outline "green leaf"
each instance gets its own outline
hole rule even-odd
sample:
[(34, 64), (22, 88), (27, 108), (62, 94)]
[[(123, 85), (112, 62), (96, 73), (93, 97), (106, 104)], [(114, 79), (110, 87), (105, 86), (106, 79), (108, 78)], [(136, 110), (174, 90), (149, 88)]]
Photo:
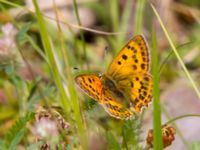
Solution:
[(15, 123), (9, 130), (5, 137), (5, 143), (7, 148), (12, 149), (20, 142), (23, 137), (24, 130), (27, 122), (33, 119), (34, 117), (34, 113), (27, 113), (26, 116), (19, 118)]
[(113, 132), (108, 131), (107, 134), (107, 138), (109, 150), (120, 150), (121, 149), (119, 144), (112, 133)]
[(28, 101), (31, 100), (31, 99), (36, 92), (38, 84), (39, 84), (39, 81), (37, 81), (34, 83), (33, 84), (30, 91), (29, 95), (27, 99)]
[(20, 142), (24, 135), (25, 130), (23, 127), (14, 137), (10, 144), (8, 149), (11, 150), (15, 150), (18, 143)]
[(22, 44), (28, 41), (28, 39), (27, 35), (28, 37), (27, 32), (28, 31), (31, 25), (31, 23), (29, 23), (21, 27), (17, 35), (16, 34), (16, 38), (17, 42)]
[(47, 85), (45, 89), (42, 91), (42, 95), (40, 94), (33, 97), (29, 95), (30, 98), (27, 104), (27, 108), (26, 106), (27, 110), (29, 110), (30, 112), (34, 111), (35, 107), (35, 103), (36, 105), (41, 99), (42, 101), (42, 98), (49, 95), (55, 91), (55, 88)]
[(138, 150), (139, 148), (140, 150), (139, 141), (140, 143), (139, 138), (139, 137), (141, 133), (141, 126), (142, 128), (141, 122), (141, 118), (139, 117), (135, 117), (135, 119), (126, 121), (124, 123), (122, 130), (123, 141), (122, 146), (126, 148), (127, 149), (131, 149), (129, 148), (133, 147)]
[(27, 150), (33, 150), (40, 149), (40, 147), (43, 143), (44, 142), (40, 141), (36, 143), (33, 143), (29, 146), (25, 149)]
[(0, 150), (5, 150), (6, 148), (5, 143), (1, 138), (0, 140)]
[(15, 70), (13, 65), (7, 65), (5, 69), (5, 72), (9, 75), (15, 74), (14, 73)]

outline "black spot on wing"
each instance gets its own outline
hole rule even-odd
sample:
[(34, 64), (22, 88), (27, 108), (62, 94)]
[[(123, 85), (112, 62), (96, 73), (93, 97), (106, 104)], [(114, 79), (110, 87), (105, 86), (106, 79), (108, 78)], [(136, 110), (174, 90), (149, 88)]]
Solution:
[(149, 81), (149, 78), (148, 77), (144, 77), (144, 80)]
[(131, 88), (135, 87), (134, 86), (134, 83), (132, 81), (131, 83)]
[(135, 98), (132, 103), (134, 106), (139, 102), (139, 99), (137, 98)]
[(134, 55), (132, 57), (133, 59), (137, 59), (135, 58), (138, 56)]
[(133, 52), (136, 53), (137, 53), (137, 50), (133, 48)]
[(139, 79), (140, 78), (136, 77), (135, 80), (138, 81)]
[(126, 60), (128, 58), (124, 53), (122, 56), (122, 59)]
[(142, 70), (146, 69), (145, 68), (145, 64), (144, 63), (142, 64), (141, 65)]
[(133, 67), (133, 70), (137, 70), (137, 66), (135, 65), (131, 66)]
[(144, 62), (147, 61), (147, 58), (144, 57), (142, 58)]
[(144, 100), (145, 97), (144, 96), (140, 94), (139, 97), (139, 99)]
[(138, 63), (138, 59), (135, 59), (134, 62), (137, 63)]
[(92, 81), (89, 77), (88, 80), (91, 84), (92, 82)]
[(141, 89), (148, 90), (148, 88), (142, 85), (141, 88)]
[(145, 52), (142, 52), (141, 55), (144, 56), (145, 56)]
[(116, 62), (119, 64), (117, 65), (121, 65), (121, 61)]

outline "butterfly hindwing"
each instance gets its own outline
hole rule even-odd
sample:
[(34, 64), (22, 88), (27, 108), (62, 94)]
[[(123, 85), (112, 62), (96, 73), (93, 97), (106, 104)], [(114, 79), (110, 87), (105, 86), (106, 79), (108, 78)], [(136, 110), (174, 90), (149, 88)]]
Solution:
[(107, 112), (112, 116), (119, 119), (129, 119), (133, 116), (133, 112), (128, 109), (123, 105), (115, 99), (109, 91), (105, 90), (102, 99), (103, 97), (103, 101), (102, 105), (106, 111)]
[[(139, 73), (134, 75), (130, 75), (117, 82), (116, 86), (115, 91), (118, 91), (123, 94), (122, 98), (118, 97), (118, 101), (126, 107), (128, 107), (132, 109), (136, 112), (140, 112), (142, 107), (147, 107), (152, 97), (152, 87), (153, 81), (151, 75), (147, 73)], [(113, 91), (110, 87), (110, 91), (114, 97), (117, 97), (116, 92), (111, 92)]]
[[(137, 75), (133, 75), (130, 81), (130, 85), (129, 83), (128, 86), (124, 86), (124, 91), (128, 91), (128, 95), (130, 99), (131, 106), (135, 112), (140, 112), (143, 107), (147, 107), (150, 102), (152, 97), (152, 93), (153, 81), (151, 75), (147, 74), (135, 74)], [(129, 89), (131, 90), (128, 90)]]

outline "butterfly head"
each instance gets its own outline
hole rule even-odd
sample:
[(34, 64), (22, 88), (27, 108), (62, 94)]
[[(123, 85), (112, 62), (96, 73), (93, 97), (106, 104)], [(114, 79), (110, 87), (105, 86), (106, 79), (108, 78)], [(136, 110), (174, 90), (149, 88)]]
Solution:
[(104, 75), (103, 77), (102, 75), (102, 80), (105, 88), (108, 89), (112, 90), (116, 89), (116, 85), (115, 84), (112, 80), (108, 78)]

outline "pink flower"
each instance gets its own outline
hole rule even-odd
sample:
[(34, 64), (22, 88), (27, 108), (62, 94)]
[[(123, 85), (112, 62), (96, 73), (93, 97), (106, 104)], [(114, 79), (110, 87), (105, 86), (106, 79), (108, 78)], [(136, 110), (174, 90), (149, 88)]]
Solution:
[(16, 52), (15, 53), (16, 48), (15, 41), (15, 36), (17, 32), (17, 31), (11, 23), (8, 23), (3, 26), (2, 26), (1, 30), (3, 34), (3, 35), (0, 39), (0, 64), (4, 64), (8, 62), (10, 60), (11, 60)]
[(42, 138), (44, 138), (53, 137), (58, 135), (58, 130), (56, 122), (51, 120), (47, 118), (41, 118), (40, 120), (36, 122), (35, 128), (36, 130), (36, 134)]

